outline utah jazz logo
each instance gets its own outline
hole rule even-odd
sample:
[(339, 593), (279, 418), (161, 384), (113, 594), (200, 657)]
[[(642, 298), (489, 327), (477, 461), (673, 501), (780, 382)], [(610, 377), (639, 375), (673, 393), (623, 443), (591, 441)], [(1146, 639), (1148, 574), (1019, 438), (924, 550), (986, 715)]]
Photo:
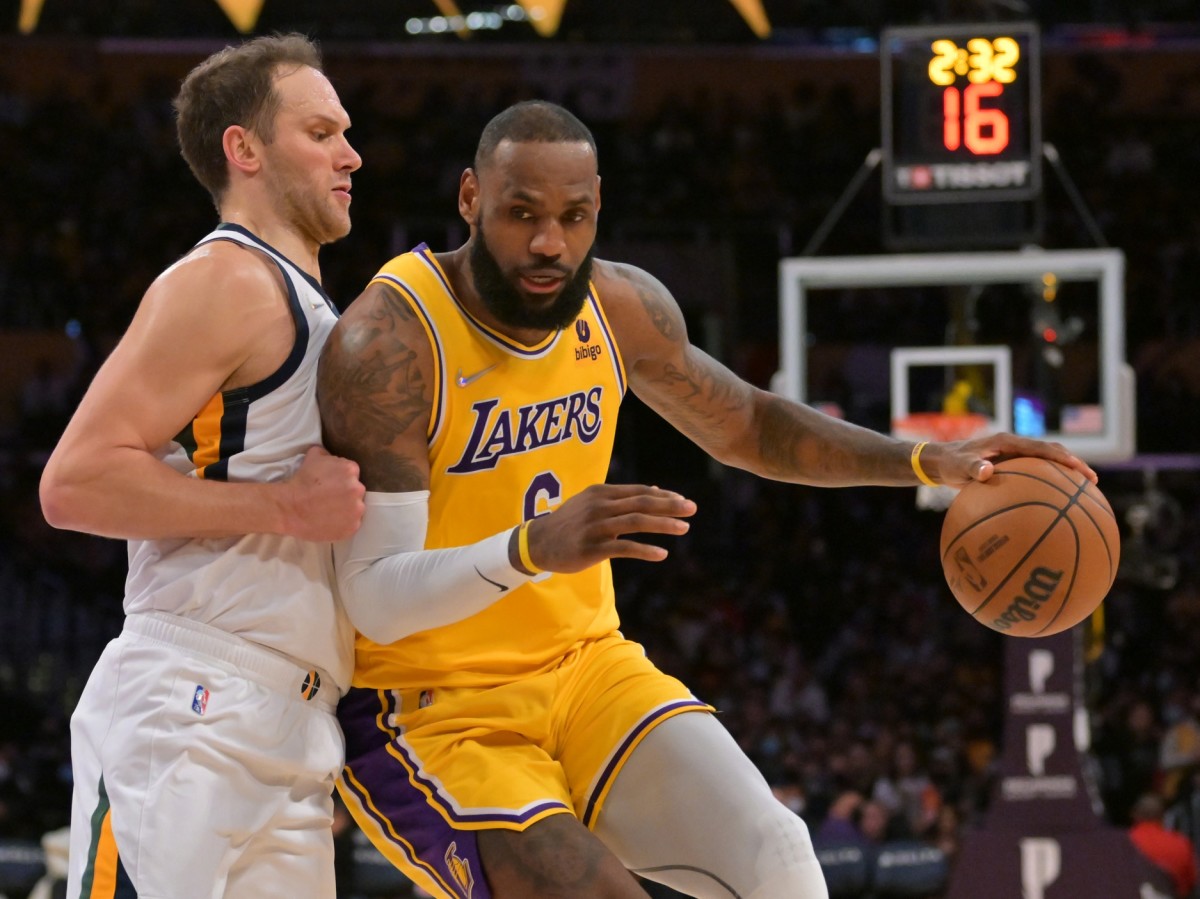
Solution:
[(317, 696), (321, 686), (321, 681), (319, 673), (315, 670), (310, 670), (306, 675), (302, 682), (300, 690), (302, 698), (306, 700), (311, 700)]
[(457, 853), (457, 843), (452, 841), (447, 849), (444, 857), (446, 865), (451, 876), (462, 892), (465, 899), (471, 899), (474, 884), (474, 880), (469, 861), (462, 859)]

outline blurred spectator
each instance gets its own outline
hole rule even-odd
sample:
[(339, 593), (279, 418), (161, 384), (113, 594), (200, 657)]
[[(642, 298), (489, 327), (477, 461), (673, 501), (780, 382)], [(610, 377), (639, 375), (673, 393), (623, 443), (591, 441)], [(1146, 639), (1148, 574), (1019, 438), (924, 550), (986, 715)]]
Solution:
[(897, 826), (898, 822), (884, 804), (866, 797), (854, 790), (846, 790), (835, 799), (824, 819), (815, 831), (815, 838), (825, 844), (851, 844), (866, 848), (878, 847), (885, 842), (896, 839), (907, 839), (911, 836), (903, 826)]
[(1188, 837), (1163, 827), (1164, 808), (1162, 798), (1154, 793), (1144, 793), (1134, 804), (1131, 815), (1133, 822), (1129, 832), (1132, 842), (1145, 857), (1169, 874), (1175, 887), (1175, 899), (1191, 899), (1197, 883), (1197, 864), (1194, 846)]
[(1161, 794), (1169, 800), (1175, 799), (1182, 782), (1200, 762), (1200, 696), (1183, 687), (1177, 687), (1165, 700), (1162, 707), (1162, 717), (1167, 726), (1162, 737), (1159, 761), (1159, 767), (1162, 774)]
[(871, 842), (860, 827), (860, 818), (865, 800), (861, 794), (852, 790), (846, 790), (837, 796), (829, 807), (824, 819), (816, 829), (814, 836), (820, 843), (833, 844), (851, 844), (865, 847)]
[(933, 826), (925, 835), (926, 840), (937, 849), (941, 850), (952, 864), (960, 847), (962, 838), (962, 822), (957, 807), (951, 804), (943, 804), (939, 809), (938, 814)]
[(1166, 828), (1180, 834), (1189, 840), (1192, 846), (1194, 856), (1200, 865), (1200, 765), (1191, 767), (1181, 780), (1174, 800), (1170, 802), (1164, 813), (1163, 824)]
[(908, 839), (911, 835), (903, 824), (902, 825), (885, 805), (870, 798), (862, 804), (859, 817), (859, 829), (869, 845), (878, 846), (891, 840)]
[(1103, 774), (1102, 792), (1111, 815), (1116, 823), (1127, 826), (1133, 803), (1144, 793), (1152, 791), (1157, 785), (1161, 734), (1154, 706), (1144, 698), (1133, 698), (1125, 708), (1119, 705), (1112, 707), (1096, 740), (1095, 749)]
[(889, 772), (876, 780), (872, 790), (872, 798), (900, 817), (912, 834), (923, 835), (931, 832), (938, 819), (942, 803), (940, 793), (920, 762), (917, 750), (912, 740), (905, 740), (895, 744)]

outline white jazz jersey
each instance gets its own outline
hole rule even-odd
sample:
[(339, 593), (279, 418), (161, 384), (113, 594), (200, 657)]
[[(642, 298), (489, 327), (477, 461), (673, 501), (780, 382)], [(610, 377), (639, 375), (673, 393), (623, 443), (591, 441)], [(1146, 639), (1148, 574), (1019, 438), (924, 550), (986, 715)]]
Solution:
[[(336, 681), (327, 688), (346, 690), (353, 666), (353, 630), (333, 592), (331, 545), (284, 536), (252, 533), (241, 537), (130, 541), (124, 613), (164, 612), (208, 625), (293, 657), (305, 667), (321, 668)], [(298, 468), (307, 449), (321, 441), (321, 427), (315, 392), (319, 352), (339, 316), (319, 284), (272, 248), (240, 226), (223, 224), (200, 241), (229, 240), (257, 249), (275, 262), (283, 276), (297, 333), (292, 351), (278, 370), (258, 383), (217, 393), (158, 455), (174, 469), (191, 477), (236, 482), (268, 482), (286, 479)]]

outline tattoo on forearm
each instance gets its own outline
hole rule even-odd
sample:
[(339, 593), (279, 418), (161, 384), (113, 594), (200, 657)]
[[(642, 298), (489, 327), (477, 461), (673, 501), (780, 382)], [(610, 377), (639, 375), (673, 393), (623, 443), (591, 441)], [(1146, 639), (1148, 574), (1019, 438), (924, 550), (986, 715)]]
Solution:
[[(649, 387), (647, 398), (674, 426), (718, 458), (780, 480), (823, 484), (908, 483), (907, 468), (896, 464), (896, 455), (887, 438), (868, 430), (826, 418), (815, 411), (770, 394), (761, 393), (710, 356), (688, 342), (682, 313), (668, 292), (655, 278), (632, 266), (614, 265), (612, 271), (632, 288), (652, 329), (672, 346), (664, 347), (655, 339), (646, 339), (650, 347), (637, 370), (641, 387)], [(650, 334), (642, 324), (636, 334)]]
[(683, 369), (673, 363), (667, 362), (651, 380), (662, 388), (658, 395), (668, 417), (679, 430), (702, 446), (713, 448), (729, 443), (731, 432), (740, 431), (748, 420), (752, 389), (722, 365), (692, 346), (685, 349)]
[(807, 422), (802, 418), (798, 407), (778, 397), (772, 397), (762, 408), (758, 421), (759, 453), (767, 476), (785, 480), (801, 479), (808, 482), (827, 483), (887, 482), (888, 463), (877, 447), (870, 446), (879, 435), (853, 428), (848, 431), (840, 431), (835, 439), (834, 434), (820, 427), (820, 417)]
[(805, 429), (794, 415), (790, 414), (786, 405), (781, 400), (773, 399), (766, 404), (761, 416), (758, 434), (759, 440), (759, 453), (766, 471), (771, 477), (781, 477), (795, 473), (798, 468), (797, 459), (798, 451), (805, 434)]

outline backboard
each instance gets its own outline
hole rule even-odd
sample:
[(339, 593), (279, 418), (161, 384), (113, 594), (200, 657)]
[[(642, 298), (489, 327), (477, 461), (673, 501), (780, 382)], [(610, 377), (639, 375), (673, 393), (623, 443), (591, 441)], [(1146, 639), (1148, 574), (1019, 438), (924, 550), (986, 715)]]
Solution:
[(998, 428), (1058, 440), (1088, 462), (1129, 459), (1135, 452), (1134, 378), (1124, 356), (1124, 255), (1113, 249), (1056, 251), (1031, 249), (1011, 252), (922, 254), (782, 259), (779, 266), (780, 366), (771, 387), (784, 396), (841, 413), (850, 421), (880, 430), (892, 430), (894, 422), (914, 412), (944, 413), (955, 402), (965, 402), (964, 411), (980, 412), (971, 403), (981, 403)]

